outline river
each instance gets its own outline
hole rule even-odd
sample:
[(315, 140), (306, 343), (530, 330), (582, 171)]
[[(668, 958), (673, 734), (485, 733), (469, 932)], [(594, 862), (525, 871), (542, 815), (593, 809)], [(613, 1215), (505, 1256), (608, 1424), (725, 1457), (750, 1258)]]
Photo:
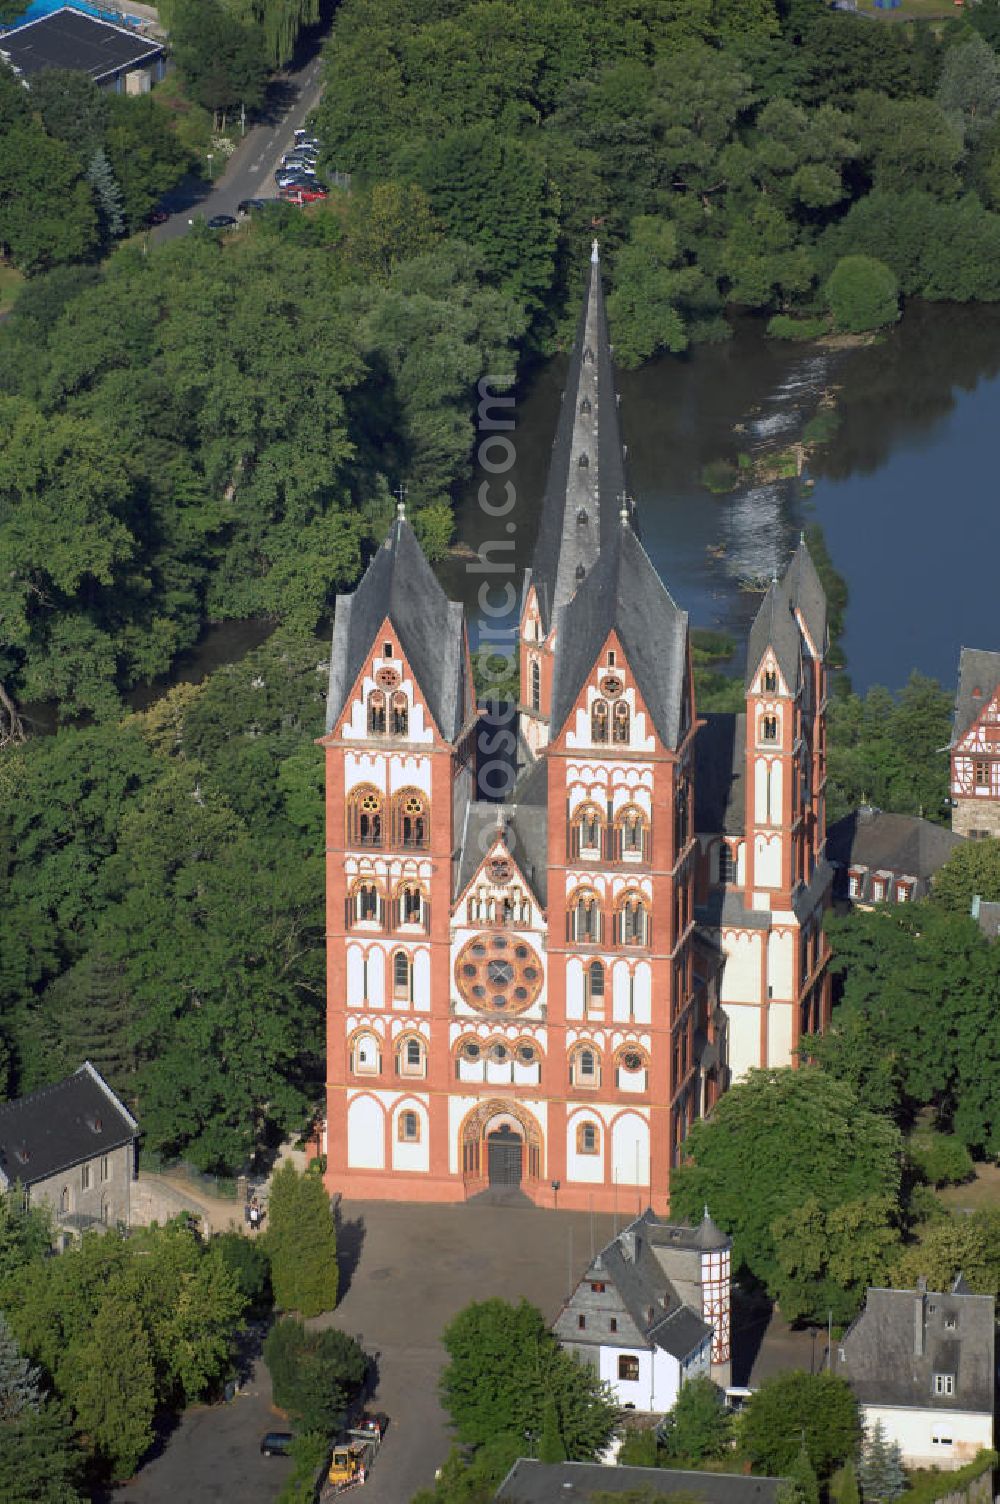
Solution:
[[(819, 523), (835, 566), (847, 581), (849, 596), (843, 644), (854, 687), (902, 686), (913, 668), (954, 685), (960, 645), (1000, 648), (1000, 614), (996, 607), (995, 550), (1000, 541), (994, 481), (1000, 420), (1000, 307), (913, 304), (898, 327), (876, 345), (837, 351), (765, 340), (758, 320), (740, 320), (733, 339), (619, 375), (622, 424), (644, 543), (674, 598), (689, 611), (693, 625), (730, 630), (741, 643), (759, 599), (740, 587), (750, 577), (769, 576), (784, 565), (803, 526)], [(558, 357), (538, 370), (518, 397), (514, 437), (518, 459), (510, 474), (519, 498), (513, 511), (515, 580), (530, 559), (565, 368)], [(807, 470), (811, 489), (794, 480), (743, 485), (729, 495), (713, 496), (700, 482), (706, 463), (794, 443), (823, 396), (833, 390), (841, 426), (831, 441), (813, 454)], [(481, 511), (477, 498), (479, 474), (458, 509), (457, 536), (473, 549), (498, 536), (498, 526)], [(475, 601), (482, 579), (455, 557), (441, 570), (446, 587), (477, 616)], [(499, 599), (503, 575), (492, 578), (493, 599)]]

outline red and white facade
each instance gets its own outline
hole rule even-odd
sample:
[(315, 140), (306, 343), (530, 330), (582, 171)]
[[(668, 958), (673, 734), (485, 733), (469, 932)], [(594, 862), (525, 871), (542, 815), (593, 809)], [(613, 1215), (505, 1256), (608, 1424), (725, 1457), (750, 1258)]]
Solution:
[(970, 838), (1000, 837), (1000, 653), (963, 648), (960, 656), (959, 681), (955, 717), (955, 732), (951, 747), (951, 769), (952, 831)]
[(522, 602), (520, 742), (524, 774), (506, 805), (475, 798), (477, 717), (462, 609), (445, 599), (402, 516), (353, 596), (338, 599), (326, 737), (328, 1018), (327, 1033), (327, 1178), (331, 1190), (356, 1198), (459, 1202), (493, 1185), (516, 1185), (539, 1205), (667, 1212), (671, 1167), (680, 1162), (688, 1130), (730, 1080), (749, 1066), (791, 1064), (800, 1034), (825, 1022), (823, 742), (825, 618), (802, 585), (804, 546), (778, 591), (782, 618), (773, 648), (766, 627), (754, 626), (759, 654), (748, 679), (745, 748), (738, 776), (746, 790), (744, 825), (732, 831), (732, 811), (696, 829), (700, 742), (686, 623), (641, 547), (623, 491), (623, 462), (596, 258), (557, 436), (539, 543)]

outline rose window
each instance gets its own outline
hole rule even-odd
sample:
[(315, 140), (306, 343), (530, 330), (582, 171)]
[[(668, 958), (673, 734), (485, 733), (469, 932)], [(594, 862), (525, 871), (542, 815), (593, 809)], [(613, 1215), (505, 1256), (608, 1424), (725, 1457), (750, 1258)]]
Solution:
[(523, 942), (516, 942), (503, 935), (481, 935), (468, 942), (459, 955), (455, 970), (456, 983), (462, 997), (478, 1009), (493, 1012), (519, 1013), (531, 1006), (540, 992), (542, 981), (542, 964), (532, 947)]

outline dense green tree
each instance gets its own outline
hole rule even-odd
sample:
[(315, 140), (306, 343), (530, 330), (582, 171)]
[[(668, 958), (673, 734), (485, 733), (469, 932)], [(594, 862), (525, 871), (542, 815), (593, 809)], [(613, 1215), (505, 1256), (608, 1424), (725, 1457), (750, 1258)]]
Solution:
[(849, 1085), (863, 1103), (905, 1121), (920, 1107), (933, 1106), (939, 1123), (951, 1129), (968, 1148), (993, 1153), (1000, 1140), (1000, 1102), (994, 1090), (995, 1060), (999, 1047), (992, 1026), (992, 1002), (1000, 985), (998, 953), (970, 919), (928, 903), (828, 919), (835, 975), (843, 977), (842, 997), (826, 1038), (809, 1040), (806, 1046), (825, 1071)]
[(825, 285), (824, 300), (831, 314), (835, 328), (844, 332), (857, 333), (880, 328), (897, 321), (900, 315), (897, 280), (890, 268), (875, 258), (859, 255), (845, 256), (836, 265)]
[(275, 1403), (288, 1413), (293, 1423), (307, 1431), (318, 1431), (328, 1436), (344, 1423), (347, 1409), (359, 1392), (368, 1368), (368, 1356), (354, 1339), (335, 1329), (308, 1329), (298, 1320), (286, 1318), (273, 1325), (264, 1344), (264, 1356), (271, 1378)]
[(30, 274), (61, 263), (85, 259), (97, 244), (97, 223), (91, 193), (74, 155), (60, 142), (53, 140), (29, 120), (0, 132), (0, 246), (5, 246), (12, 261), (20, 269)]
[(81, 166), (86, 168), (96, 151), (104, 145), (110, 118), (110, 102), (113, 96), (98, 87), (86, 73), (74, 69), (46, 68), (31, 77), (31, 106), (39, 115), (48, 135), (61, 141), (73, 150)]
[(538, 1458), (542, 1463), (555, 1464), (566, 1461), (566, 1450), (562, 1438), (554, 1399), (550, 1396), (546, 1401), (544, 1408), (541, 1433), (538, 1443)]
[(948, 1292), (960, 1272), (973, 1292), (992, 1295), (1000, 1294), (1000, 1255), (996, 1244), (1000, 1221), (994, 1209), (968, 1214), (961, 1213), (937, 1219), (916, 1229), (916, 1240), (903, 1251), (894, 1269), (893, 1282), (896, 1288), (915, 1288), (918, 1278), (927, 1278), (929, 1289)]
[(127, 229), (132, 232), (141, 227), (151, 210), (166, 192), (177, 185), (191, 165), (191, 156), (173, 127), (169, 113), (155, 95), (134, 96), (112, 95), (109, 104), (109, 118), (104, 147), (122, 196), (122, 206)]
[(893, 100), (870, 89), (856, 96), (852, 125), (861, 160), (869, 165), (875, 189), (902, 194), (917, 190), (927, 191), (942, 199), (954, 198), (961, 186), (957, 170), (963, 153), (963, 135), (934, 101), (925, 98)]
[(77, 1423), (97, 1456), (106, 1463), (115, 1477), (129, 1477), (154, 1438), (152, 1425), (156, 1401), (155, 1381), (152, 1350), (139, 1315), (133, 1309), (110, 1301), (103, 1302), (88, 1332), (66, 1356), (65, 1367), (74, 1374), (73, 1395)]
[(852, 1460), (848, 1459), (845, 1463), (839, 1474), (831, 1483), (831, 1499), (834, 1504), (860, 1504), (860, 1499), (855, 1468)]
[(213, 1241), (213, 1245), (222, 1261), (233, 1275), (238, 1290), (248, 1309), (259, 1312), (267, 1308), (272, 1301), (272, 1292), (269, 1260), (261, 1239), (251, 1239), (237, 1232), (228, 1232), (218, 1235)]
[(82, 1456), (75, 1446), (70, 1428), (58, 1407), (49, 1400), (34, 1408), (29, 1408), (9, 1422), (0, 1421), (0, 1495), (7, 1504), (82, 1504), (84, 1497), (77, 1487), (81, 1469)]
[(896, 813), (919, 814), (942, 823), (947, 819), (948, 763), (946, 748), (951, 736), (952, 695), (934, 680), (915, 673), (896, 697), (880, 686), (873, 686), (863, 699), (853, 694), (832, 699), (829, 712), (828, 816), (831, 822), (865, 802)]
[(669, 1464), (700, 1464), (724, 1456), (731, 1446), (733, 1425), (732, 1413), (725, 1408), (721, 1391), (710, 1379), (702, 1377), (683, 1383), (673, 1408), (661, 1426), (662, 1450)]
[(830, 1311), (839, 1325), (849, 1322), (862, 1306), (867, 1288), (884, 1284), (900, 1251), (896, 1203), (889, 1196), (861, 1198), (826, 1210), (814, 1195), (772, 1223), (777, 1272), (772, 1289), (785, 1319), (791, 1322), (805, 1320), (822, 1321)]
[(0, 1282), (26, 1265), (45, 1256), (51, 1247), (53, 1230), (50, 1210), (45, 1203), (37, 1206), (26, 1204), (20, 1188), (16, 1182), (7, 1192), (0, 1192)]
[(700, 311), (717, 313), (720, 305), (713, 286), (696, 267), (685, 263), (678, 250), (676, 229), (669, 221), (642, 216), (631, 224), (629, 242), (617, 253), (614, 291), (607, 304), (618, 364), (625, 368), (638, 365), (660, 350), (680, 351), (688, 347), (690, 316)]
[(15, 1421), (27, 1411), (38, 1411), (42, 1399), (38, 1372), (22, 1354), (1, 1310), (0, 1312), (0, 1426), (6, 1426)]
[(258, 29), (243, 22), (218, 0), (171, 0), (169, 28), (173, 56), (189, 87), (193, 98), (224, 121), (227, 113), (243, 105), (249, 110), (256, 109), (262, 102), (268, 67), (266, 42)]
[(897, 1130), (884, 1119), (861, 1108), (851, 1087), (812, 1066), (795, 1070), (753, 1070), (722, 1097), (710, 1119), (695, 1123), (686, 1145), (690, 1161), (676, 1171), (671, 1187), (673, 1213), (681, 1217), (696, 1217), (707, 1203), (715, 1219), (732, 1234), (734, 1268), (746, 1267), (773, 1292), (782, 1280), (774, 1224), (814, 1198), (827, 1213), (868, 1197), (896, 1198), (900, 1183), (901, 1141)]
[(264, 1243), (270, 1262), (275, 1301), (281, 1309), (299, 1312), (307, 1318), (336, 1307), (339, 1281), (336, 1232), (329, 1196), (320, 1176), (312, 1172), (300, 1173), (289, 1160), (277, 1169), (272, 1177), (268, 1205), (268, 1222)]
[(993, 48), (981, 35), (974, 33), (967, 39), (949, 48), (945, 54), (935, 101), (949, 120), (958, 125), (966, 142), (970, 142), (985, 131), (1000, 111), (1000, 62)]
[(95, 196), (102, 232), (107, 239), (121, 235), (125, 224), (122, 208), (122, 196), (104, 149), (99, 147), (95, 151), (90, 161), (86, 175)]
[(955, 914), (966, 916), (970, 915), (973, 896), (977, 895), (986, 902), (1000, 901), (1000, 840), (994, 838), (969, 842), (958, 846), (934, 877), (931, 897), (934, 904)]
[(883, 1425), (879, 1420), (866, 1432), (861, 1450), (858, 1471), (858, 1480), (865, 1499), (875, 1501), (879, 1504), (888, 1504), (906, 1491), (907, 1481), (903, 1466), (901, 1450), (898, 1443), (887, 1438)]
[(777, 1496), (778, 1504), (819, 1504), (820, 1494), (817, 1477), (804, 1444), (787, 1471), (786, 1480), (779, 1487)]
[(547, 1403), (554, 1403), (561, 1440), (570, 1461), (591, 1458), (607, 1444), (617, 1412), (609, 1394), (592, 1370), (580, 1364), (563, 1351), (547, 1328), (540, 1312), (523, 1300), (517, 1307), (494, 1299), (468, 1305), (446, 1328), (442, 1338), (449, 1360), (441, 1376), (441, 1397), (461, 1440), (481, 1445), (507, 1434), (522, 1437), (527, 1430), (536, 1431)]
[(837, 1465), (854, 1456), (860, 1437), (859, 1410), (849, 1387), (844, 1381), (826, 1373), (811, 1375), (795, 1370), (767, 1380), (752, 1395), (741, 1420), (739, 1445), (755, 1467), (772, 1476), (790, 1474), (803, 1447), (816, 1477), (824, 1483)]

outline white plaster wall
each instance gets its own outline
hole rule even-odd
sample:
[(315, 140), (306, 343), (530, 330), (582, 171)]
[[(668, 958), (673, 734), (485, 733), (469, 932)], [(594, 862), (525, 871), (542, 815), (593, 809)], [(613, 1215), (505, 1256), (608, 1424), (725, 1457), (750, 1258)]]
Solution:
[(755, 760), (754, 771), (754, 814), (755, 822), (759, 824), (767, 823), (768, 817), (767, 784), (767, 759), (758, 756)]
[(771, 997), (775, 999), (791, 999), (794, 994), (794, 937), (791, 932), (777, 933), (773, 931), (768, 935), (767, 950), (767, 977)]
[(780, 888), (781, 878), (781, 841), (779, 837), (770, 838), (758, 833), (755, 837), (755, 855), (754, 860), (755, 882), (763, 888)]
[[(392, 1166), (394, 1170), (421, 1172), (427, 1172), (429, 1168), (429, 1126), (427, 1110), (422, 1103), (412, 1098), (404, 1098), (395, 1108), (391, 1122)], [(416, 1142), (401, 1142), (398, 1138), (398, 1117), (402, 1111), (415, 1111), (420, 1119), (420, 1140)]]
[(729, 1004), (724, 1008), (728, 1021), (728, 1047), (730, 1068), (734, 1080), (744, 1076), (748, 1069), (760, 1067), (760, 1010), (756, 1007)]
[(765, 1065), (773, 1068), (789, 1066), (792, 1062), (793, 1014), (795, 1004), (771, 1003), (768, 1013), (768, 1058)]
[[(600, 1348), (599, 1375), (610, 1385), (621, 1405), (629, 1406), (646, 1413), (665, 1413), (674, 1407), (681, 1383), (680, 1364), (668, 1354), (659, 1349), (653, 1351), (603, 1347)], [(639, 1378), (635, 1382), (618, 1379), (618, 1360), (621, 1355), (636, 1357), (639, 1362)]]
[(417, 757), (394, 754), (390, 758), (390, 792), (394, 793), (404, 788), (412, 787), (418, 789), (429, 797), (431, 792), (431, 759), (424, 757)]
[(348, 1167), (353, 1168), (385, 1168), (384, 1140), (384, 1112), (379, 1102), (371, 1096), (355, 1097), (348, 1105)]
[(485, 1058), (481, 1055), (478, 1060), (472, 1061), (460, 1057), (458, 1063), (458, 1079), (462, 1082), (482, 1083), (485, 1079)]
[[(605, 1179), (604, 1165), (605, 1161), (607, 1130), (597, 1112), (584, 1109), (573, 1114), (567, 1123), (567, 1180), (595, 1184), (603, 1184)], [(585, 1122), (594, 1122), (598, 1132), (598, 1152), (594, 1154), (577, 1153), (576, 1136), (578, 1126)]]
[[(971, 1460), (980, 1449), (993, 1449), (993, 1425), (991, 1415), (970, 1412), (863, 1406), (862, 1411), (863, 1424), (869, 1429), (881, 1421), (888, 1439), (899, 1443), (906, 1466), (956, 1468)], [(934, 1436), (951, 1439), (950, 1445), (934, 1442)]]
[(649, 1132), (648, 1123), (636, 1113), (629, 1112), (618, 1117), (612, 1125), (612, 1182), (621, 1185), (649, 1185)]
[(379, 1008), (384, 1006), (385, 996), (385, 975), (386, 967), (385, 952), (382, 947), (372, 947), (368, 953), (368, 1000), (372, 1007)]
[(414, 1008), (421, 1011), (429, 1011), (431, 1004), (431, 977), (430, 954), (427, 949), (419, 949), (414, 956), (413, 990), (414, 1002)]
[(761, 950), (762, 936), (760, 931), (735, 931), (722, 931), (722, 948), (726, 957), (721, 980), (720, 999), (723, 1003), (736, 1002), (759, 1002), (761, 979)]
[(360, 946), (355, 944), (349, 944), (347, 948), (347, 1006), (356, 1007), (365, 1002), (363, 953)]
[(566, 1015), (568, 1019), (581, 1020), (584, 1016), (584, 970), (582, 960), (571, 956), (566, 963)]

